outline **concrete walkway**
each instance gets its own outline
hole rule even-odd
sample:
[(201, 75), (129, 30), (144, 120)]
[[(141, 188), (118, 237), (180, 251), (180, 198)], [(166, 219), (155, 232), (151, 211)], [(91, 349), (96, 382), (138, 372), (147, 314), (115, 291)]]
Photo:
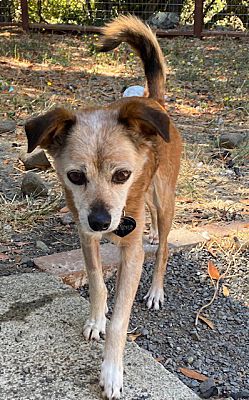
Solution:
[[(89, 311), (89, 304), (75, 290), (61, 283), (54, 277), (45, 273), (15, 275), (0, 278), (0, 400), (7, 400), (98, 400), (102, 398), (98, 383), (103, 343), (88, 343), (83, 340), (82, 333), (83, 325)], [(132, 400), (198, 400), (197, 396), (173, 375), (167, 371), (146, 352), (133, 343), (127, 343), (125, 356), (124, 394), (123, 399)]]

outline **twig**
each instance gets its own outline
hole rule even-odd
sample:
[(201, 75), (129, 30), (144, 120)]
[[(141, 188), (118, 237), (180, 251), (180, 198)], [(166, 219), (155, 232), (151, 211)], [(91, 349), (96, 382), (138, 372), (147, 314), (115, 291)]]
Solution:
[(228, 272), (231, 266), (234, 261), (236, 254), (240, 251), (242, 246), (240, 246), (240, 247), (237, 251), (233, 257), (233, 259), (229, 262), (227, 267), (225, 271), (222, 275), (220, 275), (217, 281), (215, 286), (215, 290), (213, 295), (210, 301), (206, 304), (201, 307), (198, 311), (196, 315), (195, 324), (196, 327), (198, 324), (199, 317), (203, 310), (209, 307), (214, 301), (216, 297), (219, 290), (219, 286), (220, 280), (224, 278)]

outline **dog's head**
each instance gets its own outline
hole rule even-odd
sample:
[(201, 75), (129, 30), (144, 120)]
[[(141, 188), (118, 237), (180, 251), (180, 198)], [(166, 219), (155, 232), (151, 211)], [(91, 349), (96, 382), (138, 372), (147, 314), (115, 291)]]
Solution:
[(28, 152), (32, 152), (38, 144), (52, 155), (57, 173), (65, 189), (69, 193), (81, 227), (86, 233), (110, 232), (116, 229), (119, 224), (129, 191), (133, 183), (140, 179), (157, 134), (161, 136), (165, 141), (169, 141), (170, 121), (166, 112), (156, 101), (144, 98), (132, 98), (119, 101), (106, 108), (88, 109), (74, 113), (61, 108), (55, 109), (26, 123), (25, 129), (28, 140)]

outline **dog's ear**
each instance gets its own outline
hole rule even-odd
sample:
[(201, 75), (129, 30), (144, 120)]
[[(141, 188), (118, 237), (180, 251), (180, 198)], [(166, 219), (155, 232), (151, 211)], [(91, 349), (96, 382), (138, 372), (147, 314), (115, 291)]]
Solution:
[(168, 115), (164, 109), (159, 103), (154, 100), (148, 98), (138, 97), (134, 97), (121, 102), (121, 106), (119, 112), (118, 118), (118, 122), (135, 131), (142, 135), (143, 137), (150, 138), (158, 133), (166, 142), (170, 142), (170, 119)]
[(32, 119), (25, 124), (25, 130), (28, 141), (28, 153), (32, 152), (38, 145), (45, 149), (50, 149), (57, 148), (63, 144), (67, 134), (72, 126), (76, 121), (76, 116), (71, 112), (65, 109), (61, 108), (57, 108), (50, 111), (45, 114)]

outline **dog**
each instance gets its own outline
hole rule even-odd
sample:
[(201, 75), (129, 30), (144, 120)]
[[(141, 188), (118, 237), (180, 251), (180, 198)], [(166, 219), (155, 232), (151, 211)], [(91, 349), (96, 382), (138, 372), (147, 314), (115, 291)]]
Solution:
[[(85, 108), (75, 112), (61, 108), (56, 108), (27, 122), (25, 127), (28, 143), (28, 152), (32, 152), (38, 145), (49, 153), (53, 158), (56, 171), (64, 189), (68, 206), (73, 214), (77, 224), (88, 276), (91, 308), (89, 318), (85, 324), (83, 333), (86, 340), (99, 340), (101, 336), (106, 334), (105, 346), (100, 378), (103, 396), (108, 399), (119, 399), (122, 393), (123, 383), (123, 354), (131, 309), (140, 279), (144, 258), (143, 241), (143, 233), (145, 221), (145, 204), (148, 204), (152, 214), (152, 234), (160, 237), (151, 287), (145, 297), (148, 307), (157, 310), (164, 302), (163, 282), (168, 255), (167, 239), (171, 226), (174, 212), (175, 190), (180, 164), (181, 146), (181, 137), (165, 109), (164, 97), (165, 79), (165, 68), (163, 55), (154, 33), (140, 20), (133, 16), (121, 16), (105, 26), (99, 50), (103, 52), (113, 50), (122, 42), (128, 43), (139, 56), (143, 64), (146, 80), (145, 97), (132, 97), (122, 98), (104, 107)], [(104, 235), (120, 247), (120, 264), (117, 275), (115, 305), (110, 323), (106, 332), (107, 291), (102, 274), (99, 245), (99, 241)]]

